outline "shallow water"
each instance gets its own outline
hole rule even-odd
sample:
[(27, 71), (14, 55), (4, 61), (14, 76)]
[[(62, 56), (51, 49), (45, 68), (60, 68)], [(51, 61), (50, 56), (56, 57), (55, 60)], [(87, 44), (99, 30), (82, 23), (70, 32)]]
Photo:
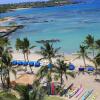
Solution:
[[(22, 29), (20, 29), (10, 35), (11, 43), (13, 46), (14, 47), (16, 39), (17, 38), (21, 38), (28, 37), (32, 44), (39, 45), (34, 41), (49, 39), (59, 39), (62, 41), (56, 45), (62, 47), (61, 51), (64, 52), (70, 53), (75, 52), (79, 50), (79, 46), (80, 44), (89, 33), (90, 35), (90, 33), (95, 36), (96, 40), (98, 38), (100, 38), (100, 6), (99, 8), (100, 3), (99, 2), (97, 3), (81, 4), (73, 5), (69, 5), (57, 7), (36, 8), (34, 8), (21, 10), (17, 10), (13, 12), (9, 12), (1, 14), (0, 13), (0, 17), (4, 17), (11, 16), (16, 18), (15, 20), (17, 23), (25, 25), (26, 26)], [(38, 49), (39, 47), (35, 48)]]

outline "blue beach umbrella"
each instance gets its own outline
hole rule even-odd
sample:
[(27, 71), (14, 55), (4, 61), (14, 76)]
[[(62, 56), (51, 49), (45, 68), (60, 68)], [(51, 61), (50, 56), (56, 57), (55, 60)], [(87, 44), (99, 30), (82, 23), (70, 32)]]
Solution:
[(74, 70), (75, 68), (76, 67), (72, 64), (69, 64), (69, 70)]
[(23, 61), (19, 61), (18, 60), (17, 65), (23, 65)]
[(29, 66), (34, 66), (34, 61), (30, 61), (29, 64)]
[(17, 65), (17, 61), (15, 60), (10, 63), (13, 65)]
[(50, 70), (53, 66), (53, 65), (49, 63), (47, 66)]
[(25, 61), (24, 63), (23, 61), (23, 65), (26, 66), (28, 65), (28, 62)]
[(79, 71), (84, 71), (85, 68), (81, 67), (80, 66)]
[(88, 71), (94, 71), (96, 69), (94, 67), (90, 66), (89, 66), (85, 69)]
[(40, 67), (40, 62), (36, 61), (38, 62), (35, 62), (35, 67)]

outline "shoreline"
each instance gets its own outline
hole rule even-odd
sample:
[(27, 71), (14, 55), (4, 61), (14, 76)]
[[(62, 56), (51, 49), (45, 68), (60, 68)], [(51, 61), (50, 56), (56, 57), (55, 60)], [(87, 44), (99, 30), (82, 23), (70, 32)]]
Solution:
[[(70, 4), (78, 4), (82, 2), (70, 1), (69, 0), (62, 0), (62, 1), (47, 1), (45, 2), (45, 1), (42, 1), (42, 2), (41, 1), (39, 2), (37, 1), (37, 2), (27, 2), (27, 3), (23, 2), (22, 3), (15, 3), (15, 4), (11, 4), (10, 6), (9, 4), (2, 4), (0, 5), (1, 11), (0, 11), (1, 13), (5, 13), (9, 11), (13, 11), (17, 9), (23, 8), (22, 9), (27, 9), (27, 8), (44, 8), (44, 7), (55, 7), (55, 6), (64, 6), (64, 5), (70, 5)], [(3, 6), (7, 6), (7, 8), (4, 9), (4, 7)], [(4, 9), (3, 12), (2, 9)], [(15, 9), (13, 10), (13, 9)], [(14, 5), (15, 5), (15, 6)]]
[(3, 37), (7, 36), (14, 32), (18, 29), (20, 29), (24, 27), (23, 25), (18, 25), (14, 26), (0, 26), (0, 33), (4, 33), (1, 35), (0, 34), (0, 38)]
[(8, 11), (15, 11), (20, 10), (31, 9), (29, 8), (17, 8), (15, 9), (11, 9)]
[(12, 17), (3, 17), (5, 18), (0, 18), (0, 24), (4, 24), (3, 23), (12, 21), (16, 18)]
[[(71, 63), (75, 65), (76, 67), (77, 68), (81, 66), (84, 66), (84, 63), (82, 58), (74, 59), (78, 57), (77, 56), (72, 54), (67, 54), (63, 56), (65, 57), (63, 58), (64, 60), (67, 64)], [(24, 58), (22, 53), (20, 52), (14, 52), (12, 53), (13, 59), (14, 60), (20, 60), (24, 61)], [(30, 53), (29, 56), (29, 61), (36, 61), (42, 57), (41, 55), (34, 53)], [(94, 64), (87, 59), (86, 60), (86, 64), (89, 65), (94, 66)], [(40, 62), (48, 63), (48, 61), (46, 60), (42, 61)], [(54, 63), (55, 63), (55, 59), (52, 59)]]

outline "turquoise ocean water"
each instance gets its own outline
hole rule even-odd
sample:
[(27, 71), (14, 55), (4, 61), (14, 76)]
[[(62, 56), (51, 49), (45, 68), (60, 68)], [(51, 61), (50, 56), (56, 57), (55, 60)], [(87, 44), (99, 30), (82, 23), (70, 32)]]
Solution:
[[(13, 12), (9, 12), (0, 14), (0, 17), (7, 17), (11, 16), (17, 18), (13, 21), (15, 21), (20, 24), (23, 24), (25, 28), (21, 29), (20, 29), (10, 35), (9, 38), (11, 39), (11, 43), (14, 47), (16, 39), (17, 38), (21, 38), (28, 37), (32, 44), (37, 45), (38, 45), (35, 41), (41, 40), (52, 39), (59, 39), (62, 41), (56, 45), (62, 47), (61, 51), (66, 53), (70, 53), (78, 51), (80, 43), (82, 42), (87, 35), (88, 34), (93, 34), (96, 39), (100, 39), (100, 2), (95, 3), (79, 4), (73, 5), (69, 5), (57, 7), (36, 8), (34, 8), (21, 10), (17, 10)], [(38, 49), (39, 47), (35, 48)]]

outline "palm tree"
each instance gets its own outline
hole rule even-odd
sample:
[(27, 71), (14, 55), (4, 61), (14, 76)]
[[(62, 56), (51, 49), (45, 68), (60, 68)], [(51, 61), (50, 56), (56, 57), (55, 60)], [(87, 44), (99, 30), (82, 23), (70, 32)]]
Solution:
[(26, 61), (24, 48), (23, 44), (23, 40), (22, 42), (18, 37), (16, 40), (16, 50), (22, 50), (22, 52), (24, 56), (24, 60)]
[(8, 38), (0, 38), (0, 46), (4, 48), (8, 48), (6, 47), (10, 45), (10, 40), (9, 42)]
[(20, 93), (21, 97), (21, 100), (44, 100), (45, 91), (44, 90), (40, 85), (39, 82), (39, 80), (36, 80), (33, 84), (30, 91), (29, 85), (26, 86), (22, 85), (18, 85), (15, 87), (15, 91), (16, 90)]
[(92, 50), (93, 56), (94, 58), (94, 55), (95, 43), (94, 37), (91, 35), (89, 33), (84, 42), (86, 44), (87, 48)]
[(86, 67), (86, 63), (85, 59), (88, 58), (87, 53), (86, 51), (87, 47), (83, 45), (80, 45), (80, 51), (78, 53), (78, 57), (74, 59), (76, 59), (82, 57), (84, 64), (85, 68)]
[[(57, 62), (56, 73), (58, 73), (60, 77), (61, 85), (63, 84), (63, 75), (65, 75), (66, 81), (68, 79), (68, 75), (72, 77), (73, 78), (75, 78), (75, 73), (71, 72), (68, 72), (69, 68), (69, 64), (68, 66), (64, 61), (65, 60), (58, 59)], [(59, 78), (59, 77), (58, 76), (58, 78)]]
[(41, 79), (44, 75), (45, 77), (46, 75), (48, 82), (52, 81), (51, 75), (52, 76), (51, 74), (56, 71), (53, 70), (55, 70), (55, 66), (52, 61), (52, 58), (56, 58), (61, 56), (62, 55), (58, 55), (58, 52), (60, 48), (54, 48), (53, 45), (54, 42), (52, 42), (49, 40), (47, 41), (45, 41), (41, 42), (43, 46), (41, 46), (40, 51), (36, 53), (40, 53), (38, 54), (42, 55), (42, 58), (38, 60), (42, 60), (45, 59), (49, 61), (49, 65), (52, 67), (48, 67), (48, 65), (41, 67), (39, 73), (37, 74), (41, 76)]
[(10, 71), (11, 71), (15, 74), (16, 73), (14, 69), (13, 70), (11, 62), (12, 58), (11, 53), (10, 55), (6, 49), (5, 51), (3, 51), (0, 61), (1, 63), (1, 69), (2, 73), (1, 71), (1, 77), (3, 85), (3, 87), (5, 83), (5, 79), (7, 83), (7, 87), (9, 90), (10, 86)]
[(96, 45), (96, 49), (98, 49), (100, 53), (100, 39), (95, 41)]
[(41, 46), (40, 51), (38, 53), (43, 56), (41, 59), (38, 60), (47, 59), (48, 60), (51, 65), (52, 63), (52, 58), (56, 58), (61, 56), (62, 55), (58, 55), (58, 50), (59, 52), (60, 47), (58, 48), (54, 48), (53, 46), (53, 42), (52, 42), (44, 41), (46, 42), (42, 42), (43, 46)]
[(29, 57), (28, 56), (31, 48), (32, 49), (37, 46), (32, 46), (30, 45), (30, 41), (26, 38), (24, 38), (23, 41), (23, 45), (25, 49), (24, 50), (24, 51), (26, 54), (27, 61), (29, 61)]
[(66, 72), (67, 68), (66, 63), (63, 62), (65, 61), (58, 59), (57, 62), (58, 65), (57, 70), (60, 76), (61, 84), (62, 86), (63, 82), (63, 76), (64, 74), (67, 80), (67, 73)]
[(0, 46), (0, 58), (2, 55), (2, 51), (3, 53), (4, 48)]
[[(30, 50), (31, 49), (32, 49), (36, 46), (30, 46), (30, 43), (28, 39), (26, 38), (25, 38), (22, 40), (20, 40), (19, 37), (16, 41), (16, 50), (22, 50), (24, 56), (24, 60), (27, 61), (29, 61), (29, 57), (28, 57)], [(32, 71), (31, 65), (30, 67), (31, 71)]]

